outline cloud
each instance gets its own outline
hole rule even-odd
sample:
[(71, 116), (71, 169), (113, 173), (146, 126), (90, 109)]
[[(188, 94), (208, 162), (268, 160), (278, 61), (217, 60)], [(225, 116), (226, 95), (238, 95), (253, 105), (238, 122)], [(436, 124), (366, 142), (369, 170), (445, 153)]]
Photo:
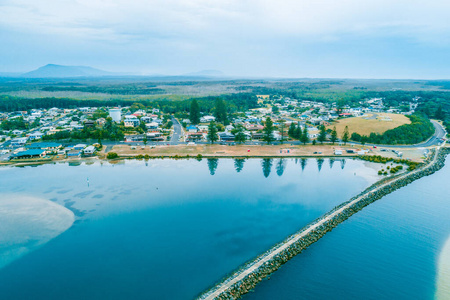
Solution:
[(272, 38), (281, 36), (327, 40), (331, 37), (346, 34), (405, 34), (420, 40), (431, 32), (441, 34), (449, 33), (450, 27), (446, 13), (450, 8), (450, 3), (439, 1), (424, 1), (350, 0), (275, 0), (155, 0), (151, 1), (99, 0), (12, 0), (2, 2), (0, 13), (0, 26), (47, 34), (66, 35), (89, 39), (119, 40), (138, 37), (142, 38), (197, 37), (217, 38), (224, 37), (247, 38)]
[[(9, 47), (0, 50), (11, 62), (35, 60), (39, 64), (51, 57), (57, 57), (59, 63), (101, 62), (104, 67), (108, 60), (126, 70), (144, 68), (161, 72), (187, 72), (203, 68), (221, 68), (225, 71), (236, 70), (242, 74), (257, 75), (268, 73), (279, 75), (286, 74), (306, 76), (313, 74), (326, 76), (337, 68), (348, 66), (345, 74), (351, 74), (353, 69), (365, 64), (370, 68), (378, 70), (380, 65), (388, 67), (402, 63), (406, 65), (424, 58), (431, 53), (438, 53), (441, 58), (443, 54), (435, 49), (448, 49), (450, 45), (450, 25), (447, 14), (450, 9), (450, 2), (439, 1), (395, 0), (190, 0), (0, 0), (0, 36), (8, 36)], [(320, 63), (328, 62), (319, 74), (312, 62)], [(35, 49), (31, 53), (16, 50), (20, 47)], [(432, 70), (436, 61), (430, 60), (428, 68)], [(405, 49), (409, 49), (409, 57), (404, 56)]]

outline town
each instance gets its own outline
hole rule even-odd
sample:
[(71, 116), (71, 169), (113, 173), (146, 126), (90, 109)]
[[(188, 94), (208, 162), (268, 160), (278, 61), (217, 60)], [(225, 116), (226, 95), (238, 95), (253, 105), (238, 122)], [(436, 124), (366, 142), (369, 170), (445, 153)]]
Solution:
[[(159, 146), (216, 144), (233, 146), (239, 144), (256, 146), (265, 144), (314, 145), (320, 144), (345, 145), (349, 142), (359, 142), (357, 149), (347, 149), (346, 154), (366, 155), (369, 149), (362, 147), (368, 141), (368, 136), (379, 129), (378, 133), (410, 123), (406, 116), (413, 115), (420, 99), (416, 97), (397, 107), (384, 106), (382, 98), (365, 99), (356, 106), (339, 106), (335, 103), (324, 103), (313, 101), (292, 99), (288, 97), (265, 95), (257, 95), (257, 107), (244, 111), (228, 114), (226, 104), (223, 100), (216, 101), (213, 114), (203, 113), (196, 99), (192, 100), (188, 112), (165, 113), (163, 109), (147, 107), (138, 102), (126, 107), (94, 107), (33, 109), (26, 111), (4, 112), (0, 114), (0, 153), (2, 162), (22, 160), (76, 158), (93, 156), (104, 148), (110, 150), (116, 145), (128, 145), (130, 150), (152, 148)], [(369, 132), (356, 132), (361, 129), (363, 123), (376, 121), (376, 127), (371, 122)], [(343, 149), (335, 147), (332, 154), (341, 155), (345, 153)], [(351, 120), (349, 126), (344, 126), (347, 120)], [(115, 158), (114, 151), (108, 158)], [(279, 152), (290, 152), (288, 148)], [(312, 154), (323, 154), (320, 150)], [(394, 151), (400, 156), (400, 151)]]

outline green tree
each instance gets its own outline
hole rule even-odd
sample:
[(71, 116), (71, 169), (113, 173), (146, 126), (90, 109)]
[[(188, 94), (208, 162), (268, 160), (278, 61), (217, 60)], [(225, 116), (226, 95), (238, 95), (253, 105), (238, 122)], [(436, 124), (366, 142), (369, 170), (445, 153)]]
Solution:
[(195, 99), (191, 101), (190, 110), (189, 119), (192, 124), (198, 124), (200, 121), (200, 108), (198, 103), (196, 99)]
[(320, 132), (318, 137), (318, 141), (321, 142), (322, 145), (323, 143), (326, 139), (326, 129), (324, 125), (321, 125), (320, 128)]
[(277, 106), (272, 106), (272, 113), (275, 114), (279, 114), (279, 107)]
[(145, 136), (143, 140), (144, 146), (146, 146), (148, 141), (147, 136)]
[(244, 129), (242, 125), (238, 125), (234, 134), (235, 136), (234, 141), (240, 144), (245, 142), (246, 140), (246, 135), (244, 133)]
[(208, 132), (207, 137), (208, 141), (212, 144), (219, 139), (217, 133), (218, 131), (216, 125), (214, 121), (211, 121), (208, 127)]
[(284, 141), (284, 137), (285, 121), (283, 120), (279, 121), (281, 122), (281, 125), (278, 127), (280, 127), (281, 139), (281, 143), (282, 145)]
[(288, 131), (288, 135), (291, 137), (294, 137), (295, 132), (296, 128), (295, 124), (296, 123), (292, 122), (289, 127)]
[(309, 140), (307, 126), (305, 125), (304, 129), (300, 137), (300, 140), (304, 145), (309, 142)]
[(334, 145), (337, 140), (337, 134), (336, 127), (334, 126), (332, 131), (331, 134), (331, 141), (333, 145)]
[(445, 111), (444, 113), (443, 108), (441, 104), (436, 111), (435, 116), (435, 118), (441, 120), (445, 120)]
[(216, 121), (226, 125), (228, 124), (227, 109), (225, 103), (222, 99), (217, 99), (215, 105), (215, 113)]
[(273, 141), (274, 141), (273, 132), (274, 130), (273, 123), (270, 117), (267, 117), (265, 122), (265, 126), (263, 130), (263, 138), (261, 138), (269, 144)]
[(348, 126), (345, 126), (345, 127), (342, 137), (342, 141), (344, 142), (344, 146), (348, 141), (349, 139), (349, 135)]

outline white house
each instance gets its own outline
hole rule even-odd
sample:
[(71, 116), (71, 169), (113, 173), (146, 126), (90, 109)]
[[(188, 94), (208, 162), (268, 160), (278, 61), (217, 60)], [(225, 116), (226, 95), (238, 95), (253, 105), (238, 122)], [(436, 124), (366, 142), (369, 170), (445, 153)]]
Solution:
[(96, 149), (95, 147), (91, 145), (91, 146), (86, 147), (83, 152), (84, 152), (85, 155), (93, 155), (95, 153)]
[(213, 116), (204, 116), (200, 118), (200, 122), (203, 123), (208, 123), (212, 121), (215, 121), (216, 118)]

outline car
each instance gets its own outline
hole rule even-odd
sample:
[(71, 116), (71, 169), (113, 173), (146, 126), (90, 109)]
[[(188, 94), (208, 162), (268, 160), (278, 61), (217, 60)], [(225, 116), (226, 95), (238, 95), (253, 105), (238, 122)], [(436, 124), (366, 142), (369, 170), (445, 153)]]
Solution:
[(196, 145), (194, 142), (188, 142), (187, 145), (191, 146)]

